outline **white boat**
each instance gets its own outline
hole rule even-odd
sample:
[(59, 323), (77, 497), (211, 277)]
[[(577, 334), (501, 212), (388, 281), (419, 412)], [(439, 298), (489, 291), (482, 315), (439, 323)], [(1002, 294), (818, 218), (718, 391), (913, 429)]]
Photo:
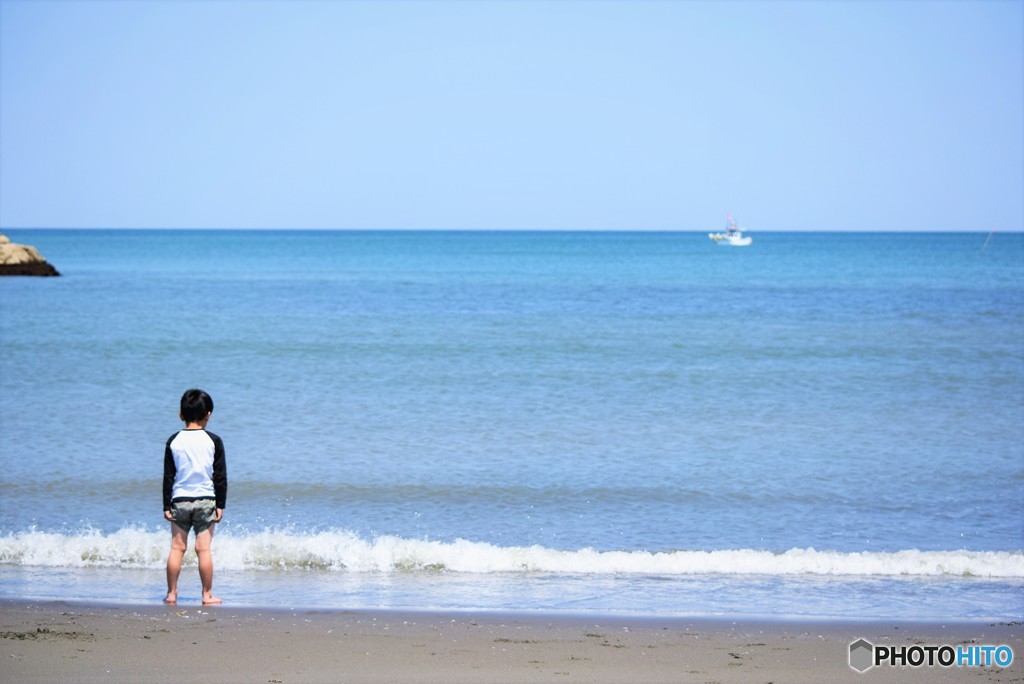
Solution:
[(743, 229), (737, 227), (737, 223), (729, 213), (726, 228), (723, 232), (709, 233), (708, 237), (718, 245), (727, 246), (749, 246), (752, 242), (752, 237), (743, 235)]

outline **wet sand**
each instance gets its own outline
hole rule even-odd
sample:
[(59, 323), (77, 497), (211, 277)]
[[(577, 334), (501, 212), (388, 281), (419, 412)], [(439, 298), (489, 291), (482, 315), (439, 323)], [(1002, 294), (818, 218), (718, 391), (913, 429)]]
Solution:
[[(290, 684), (294, 682), (836, 682), (1021, 682), (1024, 678), (1021, 623), (938, 623), (698, 619), (369, 611), (268, 610), (225, 606), (121, 606), (0, 600), (0, 682), (247, 682)], [(862, 675), (848, 667), (849, 644), (860, 637), (878, 645), (1006, 644), (1014, 649), (1015, 660), (1010, 667), (874, 667)]]

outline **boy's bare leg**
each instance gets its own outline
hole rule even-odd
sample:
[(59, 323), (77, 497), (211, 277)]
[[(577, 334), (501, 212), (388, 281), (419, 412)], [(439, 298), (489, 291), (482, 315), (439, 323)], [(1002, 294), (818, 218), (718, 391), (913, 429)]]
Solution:
[(171, 527), (171, 548), (168, 557), (166, 570), (168, 591), (163, 602), (174, 605), (177, 601), (177, 584), (181, 569), (183, 556), (187, 548), (187, 538), (188, 532), (172, 522)]
[(195, 547), (198, 559), (200, 577), (202, 585), (202, 599), (203, 605), (211, 605), (223, 603), (221, 599), (212, 595), (213, 573), (213, 563), (211, 549), (212, 539), (215, 525), (211, 525), (207, 529), (197, 533)]

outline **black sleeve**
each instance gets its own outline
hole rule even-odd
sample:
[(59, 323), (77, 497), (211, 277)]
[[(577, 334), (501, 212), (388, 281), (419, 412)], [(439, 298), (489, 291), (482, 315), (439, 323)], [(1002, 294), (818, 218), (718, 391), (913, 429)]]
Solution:
[(214, 486), (216, 502), (216, 507), (222, 509), (226, 508), (227, 489), (228, 485), (227, 480), (226, 463), (224, 446), (222, 441), (219, 437), (215, 437), (214, 440), (215, 449), (213, 463), (213, 473), (212, 477)]
[(171, 451), (170, 444), (173, 439), (173, 435), (167, 442), (165, 447), (164, 464), (163, 491), (163, 511), (171, 510), (172, 506), (171, 502), (173, 487), (176, 475), (176, 465)]

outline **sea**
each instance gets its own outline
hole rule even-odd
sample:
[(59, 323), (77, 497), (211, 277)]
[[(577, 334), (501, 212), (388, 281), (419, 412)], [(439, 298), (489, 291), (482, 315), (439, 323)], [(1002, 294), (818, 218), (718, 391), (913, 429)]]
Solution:
[[(164, 445), (179, 427), (178, 402), (185, 389), (203, 387), (216, 402), (209, 429), (225, 441), (229, 487), (227, 507), (213, 543), (217, 592), (229, 605), (290, 608), (799, 619), (1020, 620), (1024, 614), (1024, 233), (755, 232), (749, 248), (721, 247), (698, 232), (582, 232), (8, 229), (11, 241), (34, 245), (63, 274), (56, 278), (0, 278), (0, 598), (134, 604), (160, 603), (170, 536), (160, 505)], [(181, 604), (199, 604), (196, 558), (190, 550), (181, 579)]]

